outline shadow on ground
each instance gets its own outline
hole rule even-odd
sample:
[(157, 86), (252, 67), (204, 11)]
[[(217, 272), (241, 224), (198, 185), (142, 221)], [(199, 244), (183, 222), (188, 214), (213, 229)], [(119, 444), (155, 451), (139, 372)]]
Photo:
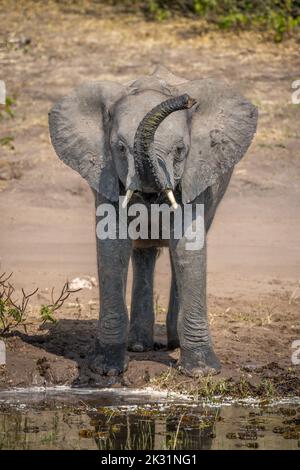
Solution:
[[(151, 375), (160, 372), (161, 365), (163, 370), (171, 365), (175, 365), (176, 361), (170, 354), (165, 345), (166, 342), (164, 337), (165, 329), (165, 325), (155, 324), (155, 350), (140, 353), (128, 352), (129, 358), (129, 362), (128, 371), (122, 376), (116, 378), (112, 377), (101, 377), (93, 372), (89, 366), (89, 355), (93, 352), (94, 342), (96, 337), (97, 325), (97, 320), (79, 320), (63, 319), (54, 325), (45, 325), (35, 334), (26, 334), (18, 331), (17, 335), (24, 342), (38, 348), (37, 355), (37, 368), (39, 373), (45, 380), (46, 384), (56, 383), (55, 376), (52, 366), (53, 357), (43, 356), (40, 350), (44, 350), (47, 353), (65, 358), (75, 362), (78, 370), (78, 375), (72, 382), (72, 386), (111, 386), (115, 384), (120, 384), (124, 386), (130, 385), (133, 383), (144, 383), (150, 380)], [(149, 372), (149, 366), (151, 369), (151, 374)]]

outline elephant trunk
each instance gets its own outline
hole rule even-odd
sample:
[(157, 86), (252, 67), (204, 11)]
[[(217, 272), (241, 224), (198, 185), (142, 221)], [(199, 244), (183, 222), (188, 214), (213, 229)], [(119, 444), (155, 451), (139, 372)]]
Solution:
[(186, 94), (179, 96), (168, 99), (156, 106), (146, 114), (140, 123), (137, 129), (134, 140), (134, 154), (135, 168), (143, 190), (150, 192), (159, 192), (163, 190), (170, 192), (173, 188), (171, 178), (168, 172), (163, 158), (155, 151), (154, 142), (155, 133), (162, 121), (173, 112), (190, 108), (197, 102)]

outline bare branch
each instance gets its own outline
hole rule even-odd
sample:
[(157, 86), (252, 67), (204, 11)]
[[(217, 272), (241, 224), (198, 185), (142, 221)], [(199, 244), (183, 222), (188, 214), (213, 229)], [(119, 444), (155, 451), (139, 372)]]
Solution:
[(8, 276), (4, 273), (0, 275), (0, 301), (1, 299), (0, 307), (0, 334), (8, 333), (11, 329), (15, 328), (19, 325), (21, 325), (25, 328), (26, 315), (26, 311), (29, 302), (32, 296), (35, 295), (39, 288), (28, 294), (26, 294), (23, 288), (21, 289), (22, 295), (21, 301), (15, 300), (12, 297), (15, 291), (15, 289), (10, 282), (7, 281), (12, 277), (12, 273)]

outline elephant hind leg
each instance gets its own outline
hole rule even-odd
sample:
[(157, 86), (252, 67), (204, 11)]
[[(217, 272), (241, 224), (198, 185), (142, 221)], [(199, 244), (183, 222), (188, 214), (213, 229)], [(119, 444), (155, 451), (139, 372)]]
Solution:
[(129, 336), (128, 349), (135, 352), (141, 352), (153, 349), (154, 308), (153, 301), (153, 288), (155, 263), (158, 255), (158, 249), (153, 246), (148, 248), (134, 248), (132, 254), (133, 278), (130, 323), (130, 331)]
[(171, 258), (171, 284), (169, 302), (167, 317), (167, 333), (168, 349), (172, 350), (180, 347), (179, 339), (178, 334), (177, 325), (179, 310), (179, 301), (177, 285), (176, 280), (174, 266)]

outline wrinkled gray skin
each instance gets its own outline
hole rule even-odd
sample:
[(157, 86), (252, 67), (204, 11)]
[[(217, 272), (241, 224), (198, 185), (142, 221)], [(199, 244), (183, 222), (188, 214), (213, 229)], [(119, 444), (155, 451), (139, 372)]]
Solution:
[[(130, 203), (142, 202), (149, 208), (151, 202), (168, 202), (163, 191), (167, 186), (173, 190), (178, 203), (205, 203), (205, 227), (207, 233), (214, 217), (217, 207), (227, 188), (234, 166), (247, 151), (256, 129), (257, 112), (254, 106), (225, 84), (217, 80), (203, 79), (190, 82), (175, 76), (161, 66), (150, 76), (141, 78), (125, 86), (109, 82), (94, 82), (83, 85), (54, 106), (49, 116), (50, 133), (53, 145), (59, 157), (87, 180), (95, 193), (96, 207), (103, 202), (114, 204), (118, 209), (118, 197), (125, 194), (128, 188), (135, 191)], [(100, 295), (100, 314), (98, 334), (94, 353), (91, 359), (91, 367), (101, 374), (114, 375), (122, 373), (127, 367), (127, 349), (138, 352), (153, 349), (154, 310), (153, 305), (153, 275), (159, 247), (168, 244), (172, 268), (172, 278), (167, 323), (168, 345), (170, 349), (180, 347), (179, 367), (188, 375), (200, 375), (219, 372), (220, 364), (214, 352), (208, 326), (206, 300), (206, 242), (201, 250), (191, 251), (185, 249), (185, 237), (176, 241), (171, 228), (171, 238), (166, 241), (97, 240)], [(139, 125), (147, 113), (161, 102), (186, 94), (197, 102), (192, 107), (171, 112), (157, 127), (151, 149), (151, 155), (138, 155), (134, 152), (135, 136)], [(125, 296), (128, 266), (131, 257), (133, 265), (133, 277), (131, 315), (129, 324)], [(150, 156), (157, 171), (156, 180), (152, 178), (149, 163)], [(136, 160), (139, 156), (143, 171), (139, 173)]]

